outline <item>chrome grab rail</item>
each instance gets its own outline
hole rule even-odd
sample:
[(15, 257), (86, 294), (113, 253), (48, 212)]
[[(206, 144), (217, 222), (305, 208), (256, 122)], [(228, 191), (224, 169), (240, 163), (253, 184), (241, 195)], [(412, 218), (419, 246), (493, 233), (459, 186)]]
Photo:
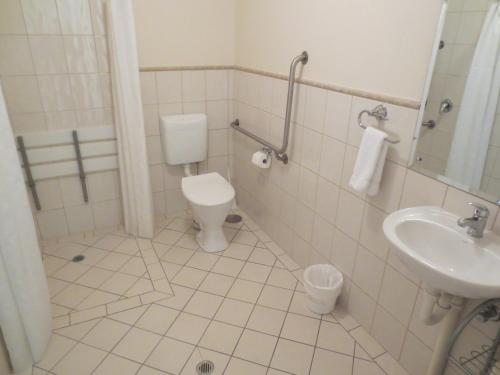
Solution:
[(288, 163), (288, 156), (286, 152), (288, 146), (290, 129), (291, 115), (293, 100), (295, 80), (295, 74), (296, 68), (299, 62), (306, 64), (308, 61), (308, 53), (305, 51), (293, 59), (290, 66), (286, 111), (285, 114), (285, 123), (283, 135), (283, 141), (281, 147), (275, 146), (256, 135), (240, 127), (239, 119), (236, 119), (230, 124), (232, 128), (240, 132), (273, 151), (277, 159), (286, 164)]

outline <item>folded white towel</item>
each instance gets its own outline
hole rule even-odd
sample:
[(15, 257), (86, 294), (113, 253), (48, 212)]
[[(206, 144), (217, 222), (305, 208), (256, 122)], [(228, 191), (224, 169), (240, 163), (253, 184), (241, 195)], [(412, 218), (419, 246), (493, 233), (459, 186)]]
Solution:
[(353, 189), (362, 193), (366, 193), (371, 196), (378, 194), (384, 165), (388, 148), (388, 143), (384, 141), (387, 137), (387, 134), (375, 128), (368, 127), (364, 132), (354, 169), (349, 184)]

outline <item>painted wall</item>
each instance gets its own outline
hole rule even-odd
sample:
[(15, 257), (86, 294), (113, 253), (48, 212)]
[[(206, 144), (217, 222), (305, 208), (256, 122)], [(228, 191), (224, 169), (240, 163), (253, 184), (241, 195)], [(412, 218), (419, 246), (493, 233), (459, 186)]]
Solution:
[(230, 65), (234, 63), (234, 0), (209, 0), (205, 1), (191, 0), (134, 0), (134, 6), (140, 67), (186, 66), (207, 65)]
[(411, 0), (358, 1), (342, 0), (273, 0), (236, 0), (236, 64), (277, 73), (287, 73), (291, 58), (306, 49), (310, 54), (310, 62), (304, 72), (304, 78), (397, 97), (420, 100), (441, 4), (441, 0), (424, 0), (416, 2)]

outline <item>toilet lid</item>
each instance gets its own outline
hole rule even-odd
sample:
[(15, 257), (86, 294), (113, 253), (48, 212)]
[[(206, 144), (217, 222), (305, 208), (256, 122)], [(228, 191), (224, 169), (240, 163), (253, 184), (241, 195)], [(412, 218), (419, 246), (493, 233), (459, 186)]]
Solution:
[(226, 203), (234, 199), (235, 193), (234, 189), (229, 182), (217, 173), (209, 173), (200, 175), (187, 177), (182, 178), (182, 192), (189, 201), (198, 205), (207, 206), (212, 206)]

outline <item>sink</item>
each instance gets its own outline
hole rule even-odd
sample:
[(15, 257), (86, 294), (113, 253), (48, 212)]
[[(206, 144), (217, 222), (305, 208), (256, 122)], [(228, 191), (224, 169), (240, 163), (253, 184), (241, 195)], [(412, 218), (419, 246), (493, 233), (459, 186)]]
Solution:
[(405, 209), (394, 212), (385, 219), (383, 226), (384, 234), (395, 248), (396, 254), (407, 267), (429, 287), (457, 296), (467, 298), (493, 298), (500, 297), (500, 237), (486, 230), (483, 238), (473, 239), (467, 236), (465, 229), (458, 226), (457, 221), (459, 217), (446, 211), (439, 207), (426, 206)]

